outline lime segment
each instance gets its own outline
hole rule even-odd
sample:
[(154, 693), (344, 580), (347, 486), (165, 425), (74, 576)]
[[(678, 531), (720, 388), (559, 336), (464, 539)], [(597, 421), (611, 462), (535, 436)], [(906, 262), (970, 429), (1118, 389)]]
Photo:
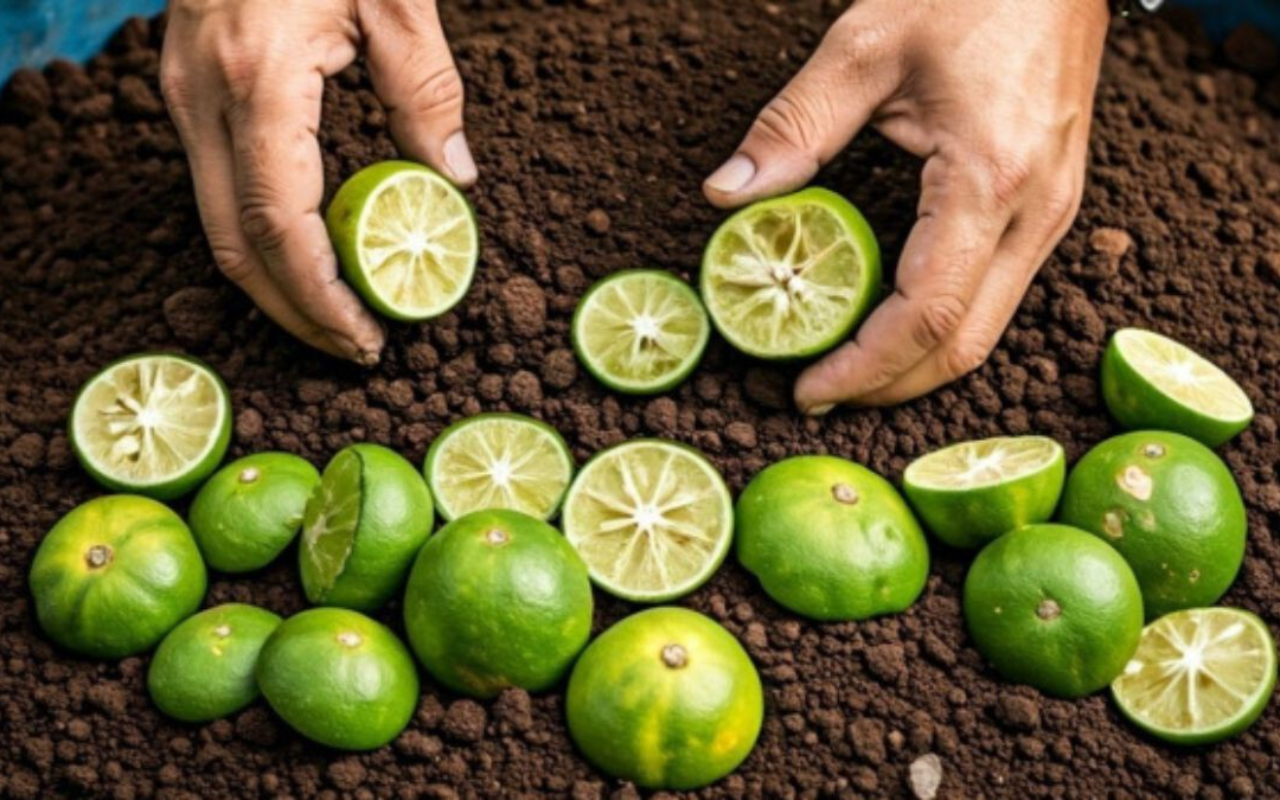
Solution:
[(756, 203), (731, 216), (713, 236), (704, 255), (701, 278), (702, 295), (714, 324), (730, 343), (747, 354), (763, 358), (779, 359), (808, 357), (830, 349), (846, 337), (868, 309), (879, 288), (881, 269), (879, 248), (871, 228), (855, 207), (838, 195), (822, 188), (810, 188), (797, 193)]
[(562, 521), (565, 535), (586, 561), (592, 580), (603, 589), (622, 598), (639, 602), (663, 602), (689, 593), (705, 582), (722, 562), (731, 543), (733, 524), (732, 498), (720, 475), (705, 458), (681, 444), (658, 440), (638, 440), (615, 446), (597, 455), (580, 472), (567, 494)]
[(700, 300), (689, 286), (669, 273), (653, 270), (632, 270), (614, 274), (598, 283), (581, 299), (573, 320), (572, 339), (579, 357), (589, 372), (608, 387), (625, 393), (657, 393), (671, 388), (684, 379), (696, 366), (709, 338), (710, 325)]
[(69, 436), (82, 465), (97, 481), (114, 490), (140, 493), (160, 499), (171, 499), (186, 493), (217, 467), (229, 445), (231, 412), (227, 389), (215, 373), (200, 361), (174, 355), (152, 354), (129, 357), (109, 365), (88, 381), (76, 399), (71, 415)]
[(353, 450), (344, 450), (337, 454), (325, 470), (318, 491), (318, 498), (307, 505), (304, 518), (302, 544), (304, 552), (301, 562), (304, 575), (309, 572), (313, 577), (308, 583), (312, 586), (317, 597), (322, 597), (331, 589), (344, 568), (353, 548), (361, 513), (361, 460)]
[(1164, 740), (1182, 744), (1205, 744), (1219, 741), (1244, 730), (1260, 716), (1273, 693), (1277, 668), (1275, 644), (1265, 623), (1250, 612), (1232, 608), (1202, 608), (1171, 613), (1144, 628), (1137, 651), (1121, 675), (1112, 683), (1112, 693), (1121, 711), (1138, 726)]
[(441, 515), (448, 521), (477, 510), (494, 509), (514, 510), (545, 520), (554, 515), (571, 480), (574, 466), (568, 447), (558, 432), (546, 424), (531, 418), (512, 414), (485, 414), (463, 420), (447, 428), (433, 443), (426, 458), (425, 473)]

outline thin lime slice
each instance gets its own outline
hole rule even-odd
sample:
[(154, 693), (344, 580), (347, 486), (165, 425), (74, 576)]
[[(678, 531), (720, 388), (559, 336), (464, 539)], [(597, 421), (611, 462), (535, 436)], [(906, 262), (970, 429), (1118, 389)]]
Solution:
[(1123, 714), (1135, 724), (1162, 740), (1189, 745), (1214, 743), (1245, 730), (1262, 714), (1274, 690), (1277, 668), (1275, 644), (1265, 622), (1242, 609), (1220, 607), (1184, 610), (1166, 615), (1145, 627), (1137, 650), (1121, 675), (1112, 684), (1112, 694)]
[(147, 354), (128, 357), (108, 365), (85, 384), (74, 402), (69, 423), (69, 439), (83, 467), (100, 483), (113, 490), (139, 493), (159, 499), (172, 499), (187, 493), (215, 469), (225, 454), (231, 434), (231, 409), (227, 389), (219, 377), (206, 365), (194, 359), (168, 354)]
[(477, 510), (498, 509), (515, 510), (544, 520), (552, 517), (558, 509), (573, 474), (574, 463), (567, 444), (556, 430), (543, 422), (517, 414), (483, 414), (454, 423), (431, 444), (423, 470), (443, 519), (451, 520)]
[(1221, 369), (1181, 343), (1151, 331), (1130, 328), (1117, 331), (1103, 356), (1102, 388), (1109, 410), (1123, 426), (1129, 429), (1156, 429), (1169, 430), (1196, 438), (1211, 447), (1224, 443), (1248, 426), (1254, 415), (1253, 405), (1241, 387)]
[(562, 516), (564, 533), (586, 562), (593, 581), (608, 593), (637, 602), (665, 602), (691, 592), (706, 581), (722, 563), (731, 543), (733, 528), (732, 498), (721, 476), (703, 456), (681, 444), (659, 440), (636, 440), (602, 451), (583, 468), (568, 491)]
[(472, 280), (478, 256), (479, 240), (474, 214), (464, 196), (441, 175), (421, 165), (400, 161), (386, 161), (363, 169), (342, 185), (327, 212), (326, 221), (347, 279), (379, 312), (398, 320), (423, 320), (443, 314), (463, 298)]
[(579, 303), (573, 319), (572, 340), (579, 357), (588, 371), (602, 383), (615, 391), (637, 394), (664, 392), (682, 382), (696, 366), (709, 338), (710, 325), (700, 300), (688, 285), (671, 274), (655, 270), (630, 270), (611, 275), (594, 285)]
[(868, 310), (879, 289), (881, 274), (880, 250), (868, 222), (852, 204), (829, 190), (813, 187), (791, 195), (758, 202), (734, 214), (715, 232), (704, 254), (701, 277), (701, 294), (714, 324), (727, 341), (749, 355), (771, 360), (814, 356), (842, 342)]

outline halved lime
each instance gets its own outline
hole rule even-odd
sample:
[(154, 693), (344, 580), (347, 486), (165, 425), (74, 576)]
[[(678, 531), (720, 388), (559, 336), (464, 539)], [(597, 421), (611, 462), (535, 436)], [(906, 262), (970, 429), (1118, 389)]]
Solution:
[(656, 270), (628, 270), (611, 275), (595, 284), (579, 302), (572, 323), (572, 341), (579, 358), (590, 373), (608, 387), (620, 392), (638, 394), (664, 392), (682, 382), (696, 366), (709, 338), (710, 324), (697, 294), (685, 283), (669, 273)]
[(862, 214), (845, 199), (829, 190), (813, 187), (793, 194), (757, 202), (729, 217), (713, 235), (703, 257), (700, 289), (713, 323), (728, 342), (749, 355), (770, 359), (804, 358), (818, 354), (843, 341), (869, 309), (881, 286), (881, 254), (874, 234)]
[(1275, 687), (1277, 668), (1275, 644), (1266, 623), (1253, 614), (1238, 608), (1187, 609), (1166, 615), (1145, 627), (1137, 650), (1120, 676), (1112, 684), (1112, 694), (1123, 714), (1136, 725), (1162, 740), (1185, 745), (1210, 744), (1240, 733), (1254, 723), (1266, 707)]
[(732, 541), (733, 509), (730, 493), (716, 469), (701, 454), (679, 443), (651, 438), (622, 443), (598, 454), (584, 466), (568, 491), (562, 516), (564, 534), (586, 561), (592, 580), (606, 592), (637, 602), (664, 602), (689, 593), (704, 583), (722, 563)]
[(82, 387), (73, 405), (69, 422), (69, 440), (82, 466), (96, 481), (113, 490), (142, 494), (159, 499), (173, 499), (190, 491), (214, 470), (222, 460), (230, 440), (232, 415), (228, 392), (222, 381), (206, 364), (188, 357), (168, 354), (139, 354), (116, 361), (101, 370)]
[(565, 441), (555, 429), (545, 423), (521, 414), (483, 414), (462, 420), (450, 426), (432, 443), (425, 460), (424, 471), (442, 518), (451, 520), (476, 510), (501, 509), (515, 510), (545, 520), (556, 514), (572, 476), (575, 463)]
[(1101, 377), (1103, 394), (1110, 412), (1124, 428), (1169, 430), (1196, 438), (1210, 447), (1215, 447), (1231, 439), (1248, 426), (1254, 415), (1252, 403), (1241, 387), (1221, 369), (1181, 343), (1151, 331), (1130, 328), (1117, 331), (1104, 354)]
[(904, 474), (904, 490), (916, 511), (929, 529), (945, 543), (955, 547), (977, 547), (1021, 525), (1049, 521), (1062, 494), (1066, 471), (1065, 452), (1055, 440), (1041, 436), (999, 437), (956, 444), (919, 458), (909, 465)]
[(473, 211), (461, 192), (436, 172), (424, 166), (404, 161), (385, 161), (360, 170), (339, 188), (326, 214), (326, 222), (341, 263), (344, 276), (376, 310), (394, 319), (411, 321), (427, 319), (445, 313), (464, 296), (472, 280), (479, 252), (479, 238)]

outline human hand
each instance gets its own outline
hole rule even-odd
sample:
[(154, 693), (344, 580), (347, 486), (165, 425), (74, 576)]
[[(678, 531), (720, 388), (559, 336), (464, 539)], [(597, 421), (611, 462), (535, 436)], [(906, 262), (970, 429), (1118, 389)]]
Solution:
[(713, 205), (731, 207), (803, 186), (868, 123), (905, 150), (925, 159), (918, 216), (898, 263), (895, 292), (866, 320), (855, 338), (803, 372), (795, 387), (795, 403), (808, 414), (823, 414), (836, 404), (889, 405), (918, 396), (980, 367), (997, 343), (1037, 271), (1073, 221), (1082, 193), (1093, 99), (1109, 16), (1105, 0), (974, 0), (968, 2), (861, 0), (836, 21), (809, 62), (761, 113), (735, 155), (707, 180), (703, 190)]
[(286, 3), (257, 0), (172, 0), (161, 63), (162, 91), (188, 153), (199, 209), (215, 260), (224, 274), (243, 288), (268, 315), (300, 339), (324, 351), (365, 364), (377, 363), (384, 340), (383, 331), (339, 277), (337, 263), (320, 211), (324, 180), (321, 153), (317, 139), (324, 79), (349, 65), (363, 45), (374, 87), (386, 107), (392, 136), (407, 157), (430, 164), (461, 186), (476, 179), (476, 168), (463, 133), (463, 86), (442, 31), (434, 0), (308, 0)]

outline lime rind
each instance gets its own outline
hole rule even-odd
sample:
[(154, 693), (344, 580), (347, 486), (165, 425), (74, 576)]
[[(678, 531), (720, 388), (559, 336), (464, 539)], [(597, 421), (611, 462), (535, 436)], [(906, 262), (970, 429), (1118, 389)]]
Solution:
[(1063, 449), (1054, 439), (1038, 436), (996, 437), (980, 440), (958, 443), (918, 458), (908, 466), (904, 474), (904, 481), (917, 487), (938, 491), (963, 491), (993, 487), (1033, 475), (1052, 468), (1066, 459)]
[(308, 596), (315, 602), (323, 602), (343, 572), (354, 548), (356, 534), (361, 520), (363, 500), (363, 459), (355, 450), (345, 450), (338, 453), (324, 471), (321, 480), (305, 510), (301, 543), (301, 569)]
[(544, 520), (552, 518), (559, 508), (573, 475), (574, 463), (567, 444), (559, 432), (544, 422), (518, 414), (494, 413), (479, 415), (462, 420), (445, 429), (429, 448), (424, 467), (424, 472), (442, 517), (449, 521), (473, 511), (498, 508), (518, 511)]
[(667, 391), (682, 382), (696, 367), (709, 339), (711, 326), (701, 300), (689, 285), (669, 273), (657, 270), (626, 270), (609, 276), (596, 283), (579, 302), (572, 322), (572, 341), (579, 358), (590, 373), (608, 388), (628, 394), (647, 394)]

